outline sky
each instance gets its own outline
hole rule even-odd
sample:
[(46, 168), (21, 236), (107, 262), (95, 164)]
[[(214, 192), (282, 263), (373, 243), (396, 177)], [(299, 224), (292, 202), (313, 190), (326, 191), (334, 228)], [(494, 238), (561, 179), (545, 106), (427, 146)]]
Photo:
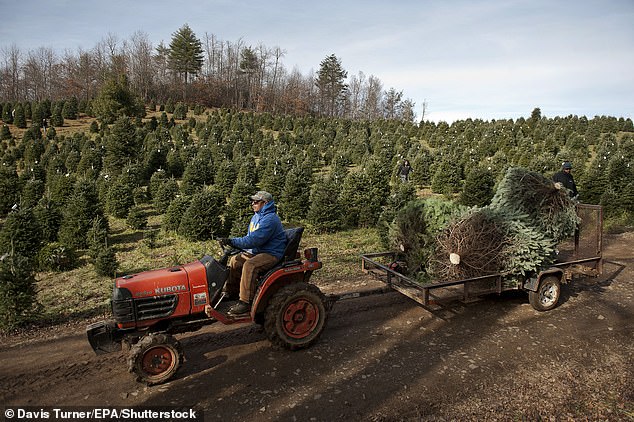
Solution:
[(634, 0), (337, 0), (306, 1), (296, 0), (169, 0), (0, 0), (3, 18), (0, 27), (0, 52), (15, 44), (23, 53), (42, 47), (52, 48), (61, 55), (66, 51), (90, 50), (110, 34), (124, 41), (140, 30), (156, 46), (162, 41), (168, 46), (173, 34), (186, 23), (202, 41), (207, 34), (233, 43), (241, 39), (245, 45), (279, 47), (287, 52), (282, 60), (287, 70), (298, 69), (303, 75), (318, 71), (321, 60), (334, 53), (350, 77), (361, 72), (367, 77), (374, 74), (383, 84), (384, 90), (395, 89), (414, 102), (417, 119), (421, 119), (425, 103), (425, 120), (450, 122), (468, 118), (488, 120), (527, 118), (537, 106), (545, 117), (576, 115), (591, 118), (598, 115), (634, 118)]

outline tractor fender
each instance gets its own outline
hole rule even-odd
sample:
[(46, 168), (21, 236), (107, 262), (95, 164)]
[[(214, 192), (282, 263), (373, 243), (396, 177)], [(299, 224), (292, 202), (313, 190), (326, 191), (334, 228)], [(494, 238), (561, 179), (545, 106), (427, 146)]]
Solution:
[(527, 279), (523, 285), (523, 289), (531, 291), (536, 292), (539, 286), (541, 279), (549, 275), (556, 275), (562, 283), (564, 278), (563, 276), (564, 272), (562, 269), (554, 267), (549, 268), (549, 269), (542, 271), (535, 276)]

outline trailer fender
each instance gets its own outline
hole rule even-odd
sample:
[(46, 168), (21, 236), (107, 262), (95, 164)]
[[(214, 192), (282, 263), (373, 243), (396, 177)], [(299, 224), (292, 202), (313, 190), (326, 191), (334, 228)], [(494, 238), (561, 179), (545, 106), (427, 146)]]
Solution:
[(526, 290), (536, 292), (539, 286), (541, 279), (549, 275), (554, 275), (559, 278), (560, 282), (564, 283), (565, 281), (564, 276), (563, 278), (564, 272), (562, 269), (553, 267), (548, 269), (541, 272), (535, 276), (528, 279), (524, 282), (523, 287)]

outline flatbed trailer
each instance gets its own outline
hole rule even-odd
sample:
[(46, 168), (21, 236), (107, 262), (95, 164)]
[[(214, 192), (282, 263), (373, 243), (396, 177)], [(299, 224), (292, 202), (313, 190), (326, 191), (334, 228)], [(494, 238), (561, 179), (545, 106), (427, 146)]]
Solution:
[[(603, 271), (602, 242), (603, 222), (602, 207), (597, 205), (577, 204), (577, 213), (581, 221), (573, 237), (559, 244), (557, 257), (554, 263), (548, 268), (536, 273), (523, 276), (500, 274), (493, 274), (467, 279), (421, 283), (398, 271), (398, 266), (392, 265), (403, 259), (401, 253), (391, 251), (365, 254), (361, 255), (362, 271), (370, 274), (385, 283), (384, 288), (375, 289), (359, 296), (394, 290), (410, 298), (432, 313), (437, 314), (441, 311), (450, 311), (453, 303), (468, 303), (479, 299), (484, 295), (514, 290), (528, 291), (529, 303), (538, 311), (547, 311), (557, 306), (562, 284), (572, 281), (575, 276), (599, 276)], [(347, 298), (342, 294), (338, 299)]]

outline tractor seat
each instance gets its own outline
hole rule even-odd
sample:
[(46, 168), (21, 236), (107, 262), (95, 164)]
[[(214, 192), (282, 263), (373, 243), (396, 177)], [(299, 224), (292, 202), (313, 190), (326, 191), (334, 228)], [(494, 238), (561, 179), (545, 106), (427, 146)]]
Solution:
[(297, 253), (304, 229), (303, 227), (297, 227), (284, 230), (286, 236), (287, 242), (283, 257), (269, 270), (261, 276), (260, 275), (258, 285), (272, 273), (281, 268), (298, 264), (300, 262), (298, 258)]

